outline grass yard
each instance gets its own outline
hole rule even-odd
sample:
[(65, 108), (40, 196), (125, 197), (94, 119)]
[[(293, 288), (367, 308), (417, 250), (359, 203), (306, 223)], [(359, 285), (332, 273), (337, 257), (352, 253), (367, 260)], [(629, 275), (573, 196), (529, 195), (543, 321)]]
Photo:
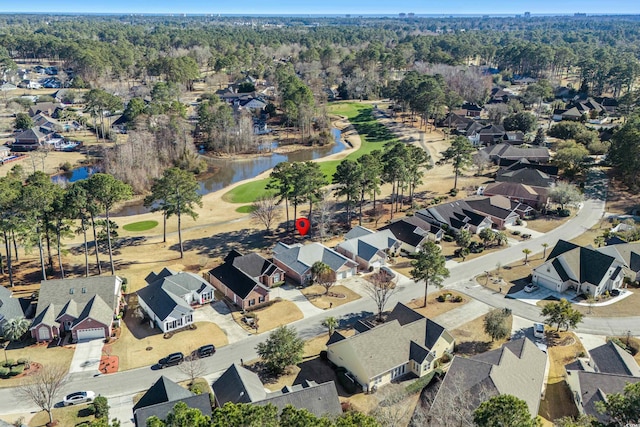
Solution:
[(539, 411), (539, 415), (547, 421), (551, 421), (564, 416), (574, 416), (578, 415), (577, 409), (573, 401), (569, 388), (564, 379), (565, 371), (564, 366), (574, 361), (577, 355), (585, 352), (584, 348), (577, 337), (571, 332), (561, 332), (554, 338), (554, 332), (547, 332), (548, 342), (548, 353), (550, 365), (547, 387), (546, 388), (545, 397), (541, 402)]
[[(96, 418), (92, 415), (89, 415), (86, 410), (89, 404), (84, 404), (82, 405), (77, 405), (66, 407), (54, 408), (52, 412), (54, 420), (57, 421), (59, 426), (75, 426), (80, 423), (85, 422), (91, 422)], [(44, 411), (40, 411), (34, 415), (32, 419), (29, 421), (28, 426), (33, 427), (37, 427), (46, 426), (49, 421), (49, 415)]]
[[(451, 335), (456, 339), (456, 354), (459, 355), (471, 356), (498, 348), (508, 341), (507, 339), (492, 341), (490, 336), (485, 333), (484, 328), (484, 316), (480, 316), (475, 319), (465, 324), (458, 328), (451, 331)], [(511, 327), (513, 318), (510, 314), (507, 319), (509, 330)]]
[(570, 217), (563, 217), (547, 215), (543, 215), (533, 220), (526, 220), (526, 227), (532, 230), (544, 233), (546, 233), (562, 225), (575, 216), (575, 211), (572, 210)]
[[(161, 358), (172, 352), (180, 351), (186, 354), (203, 345), (213, 343), (217, 348), (229, 344), (226, 335), (217, 325), (207, 322), (196, 322), (197, 329), (191, 330), (187, 329), (175, 334), (166, 340), (158, 328), (152, 329), (146, 324), (140, 324), (137, 319), (127, 318), (126, 326), (122, 327), (120, 337), (109, 345), (112, 356), (117, 356), (119, 361), (119, 370), (123, 371), (155, 364)], [(128, 324), (135, 328), (133, 332), (129, 329)], [(134, 310), (128, 310), (128, 315)]]
[(245, 206), (241, 206), (234, 210), (237, 211), (235, 212), (247, 214), (252, 213), (255, 209), (253, 205), (243, 205)]
[[(371, 105), (351, 102), (329, 104), (329, 113), (344, 116), (348, 119), (360, 136), (361, 142), (360, 148), (348, 155), (347, 159), (354, 160), (377, 149), (383, 149), (385, 145), (396, 139), (389, 129), (373, 117)], [(223, 200), (232, 203), (250, 203), (254, 201), (265, 192), (268, 179), (254, 181), (237, 186), (223, 195)], [(330, 179), (336, 171), (337, 166), (342, 160), (319, 161), (321, 170)]]
[(130, 232), (141, 232), (150, 230), (158, 226), (158, 221), (152, 220), (148, 220), (146, 221), (141, 221), (127, 224), (123, 226), (123, 229)]
[[(573, 307), (587, 317), (625, 317), (636, 316), (638, 312), (638, 307), (640, 304), (640, 289), (634, 288), (628, 288), (628, 290), (632, 292), (632, 295), (610, 305), (588, 307), (590, 306), (573, 305)], [(538, 307), (543, 307), (551, 302), (555, 302), (552, 300), (542, 300), (537, 303)]]
[[(438, 316), (451, 310), (463, 306), (469, 302), (469, 298), (455, 291), (443, 290), (428, 294), (427, 299), (427, 307), (423, 306), (424, 298), (418, 298), (410, 301), (406, 305), (426, 317), (433, 319)], [(459, 297), (463, 298), (462, 302), (452, 302), (450, 299), (444, 302), (440, 302), (436, 299), (441, 295), (447, 294), (448, 292), (453, 297), (459, 296)]]
[[(529, 282), (528, 277), (531, 273), (532, 269), (543, 264), (543, 252), (529, 255), (527, 265), (520, 261), (512, 264), (489, 270), (489, 280), (485, 274), (476, 277), (476, 280), (479, 284), (497, 292), (501, 289), (503, 293), (507, 294), (516, 292), (520, 290)], [(550, 246), (547, 251), (547, 256), (552, 249)]]
[[(329, 291), (329, 295), (325, 294), (325, 288), (320, 285), (316, 284), (302, 289), (300, 290), (310, 302), (318, 308), (327, 309), (331, 307), (336, 307), (361, 298), (361, 296), (347, 287), (340, 285), (333, 286)], [(337, 297), (331, 295), (341, 295)], [(340, 297), (343, 295), (344, 295), (344, 298)]]
[[(301, 319), (304, 317), (301, 311), (293, 302), (285, 300), (280, 300), (267, 307), (250, 312), (257, 315), (258, 321), (258, 333), (266, 332), (274, 329), (282, 325), (286, 325)], [(242, 321), (243, 313), (237, 309), (232, 311), (233, 318), (241, 327), (250, 332), (256, 332), (255, 329), (251, 328)]]
[[(27, 358), (32, 362), (44, 365), (60, 364), (68, 368), (73, 357), (74, 352), (74, 348), (70, 347), (57, 347), (47, 348), (46, 344), (36, 344), (26, 347), (19, 348), (20, 344), (11, 343), (6, 351), (6, 355), (7, 359), (17, 360), (21, 358)], [(7, 387), (16, 387), (22, 380), (22, 378), (10, 378), (8, 379), (0, 379), (0, 388)]]

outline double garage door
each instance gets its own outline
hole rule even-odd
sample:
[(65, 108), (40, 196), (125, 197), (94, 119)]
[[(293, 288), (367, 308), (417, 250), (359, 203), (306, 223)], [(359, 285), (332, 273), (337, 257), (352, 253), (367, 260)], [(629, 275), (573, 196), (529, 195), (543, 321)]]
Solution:
[(105, 338), (105, 332), (104, 328), (88, 328), (90, 329), (77, 330), (77, 341), (104, 338)]

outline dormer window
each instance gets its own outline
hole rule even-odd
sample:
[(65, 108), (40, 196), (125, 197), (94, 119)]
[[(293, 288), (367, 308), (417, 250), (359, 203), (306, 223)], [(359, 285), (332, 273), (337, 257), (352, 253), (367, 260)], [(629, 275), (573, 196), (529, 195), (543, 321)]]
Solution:
[(87, 290), (86, 287), (83, 287), (82, 289), (82, 293), (85, 294), (86, 294)]
[(70, 288), (69, 290), (69, 294), (74, 294), (75, 290), (74, 288)]

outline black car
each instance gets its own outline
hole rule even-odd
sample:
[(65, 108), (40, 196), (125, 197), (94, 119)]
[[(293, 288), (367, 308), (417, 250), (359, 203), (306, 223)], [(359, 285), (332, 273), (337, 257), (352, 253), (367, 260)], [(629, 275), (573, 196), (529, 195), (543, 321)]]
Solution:
[(164, 358), (160, 359), (158, 362), (158, 366), (162, 369), (169, 366), (172, 366), (180, 364), (184, 361), (184, 357), (183, 353), (179, 352), (175, 353), (173, 353)]
[(196, 357), (201, 358), (210, 356), (214, 354), (216, 350), (214, 345), (212, 344), (208, 344), (210, 345), (204, 345), (197, 349), (195, 353)]

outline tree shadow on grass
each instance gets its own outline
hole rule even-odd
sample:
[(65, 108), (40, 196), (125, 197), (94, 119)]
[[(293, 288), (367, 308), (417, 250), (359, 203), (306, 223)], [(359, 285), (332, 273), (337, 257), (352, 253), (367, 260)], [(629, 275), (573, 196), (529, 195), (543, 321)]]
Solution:
[(478, 354), (483, 353), (489, 350), (491, 343), (477, 340), (462, 342), (458, 344), (456, 350), (456, 354), (461, 355), (468, 355), (470, 356)]
[[(213, 258), (226, 256), (232, 249), (245, 253), (254, 250), (265, 248), (265, 233), (245, 229), (243, 230), (234, 231), (183, 241), (183, 247), (185, 251), (195, 251), (200, 255), (208, 256)], [(179, 251), (179, 244), (170, 245), (171, 250)]]

